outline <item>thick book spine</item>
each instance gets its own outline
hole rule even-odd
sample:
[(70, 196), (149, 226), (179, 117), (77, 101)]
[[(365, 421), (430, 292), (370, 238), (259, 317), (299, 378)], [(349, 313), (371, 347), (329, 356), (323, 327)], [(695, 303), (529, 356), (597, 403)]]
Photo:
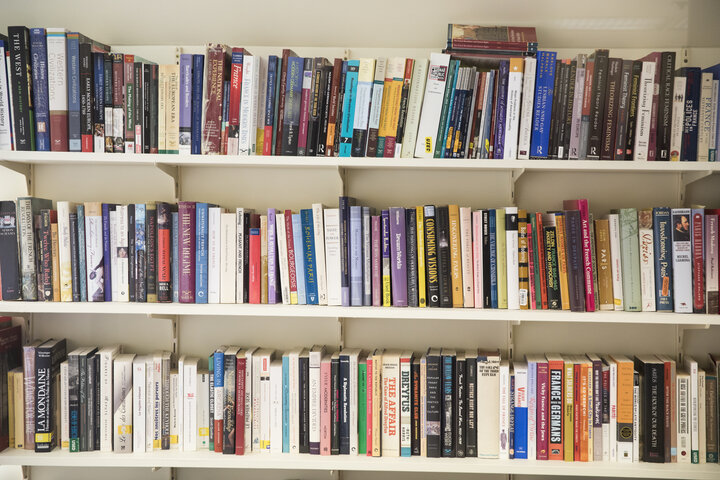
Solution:
[(406, 253), (407, 275), (408, 306), (415, 307), (419, 307), (418, 276), (418, 269), (417, 232), (417, 219), (416, 210), (409, 207), (406, 211)]
[(222, 126), (222, 109), (225, 81), (229, 79), (229, 58), (227, 46), (219, 44), (208, 44), (206, 56), (207, 60), (205, 80), (206, 85), (203, 109), (204, 124), (202, 134), (202, 154), (221, 154)]
[(603, 124), (605, 119), (605, 99), (608, 80), (609, 52), (608, 50), (601, 49), (594, 52), (595, 60), (594, 70), (593, 89), (591, 94), (590, 115), (590, 125), (588, 137), (587, 159), (599, 159), (601, 154)]
[[(68, 151), (68, 100), (67, 77), (67, 62), (66, 33), (64, 29), (47, 29), (48, 83), (48, 94), (50, 146), (51, 151)], [(99, 58), (99, 66), (104, 75), (104, 68), (103, 53), (97, 53), (95, 58)], [(97, 151), (102, 151), (104, 143), (104, 138)], [(104, 136), (104, 125), (99, 134)], [(100, 77), (96, 69), (96, 80)], [(99, 90), (98, 85), (95, 92)]]
[(403, 207), (391, 207), (389, 214), (390, 244), (390, 250), (392, 305), (395, 306), (408, 306), (407, 275), (406, 215)]
[(362, 207), (358, 206), (351, 206), (350, 210), (349, 233), (348, 237), (349, 249), (349, 256), (348, 254), (350, 277), (350, 302), (351, 306), (362, 306), (363, 300), (363, 273), (362, 250)]
[(295, 57), (289, 57), (287, 68), (286, 86), (284, 98), (285, 103), (284, 110), (282, 136), (282, 149), (281, 151), (283, 155), (297, 155), (299, 135), (303, 69), (304, 62), (303, 58)]
[(180, 202), (178, 207), (179, 225), (179, 301), (182, 303), (192, 303), (195, 301), (196, 235), (196, 206), (195, 202)]
[(642, 307), (640, 277), (640, 265), (637, 211), (634, 209), (619, 209), (620, 236), (620, 241), (622, 261), (623, 293), (623, 302), (625, 311), (641, 311)]
[(666, 161), (670, 160), (671, 130), (673, 99), (673, 90), (676, 52), (662, 52), (661, 56), (660, 65), (658, 106), (656, 134), (656, 155), (655, 159), (659, 161)]
[(630, 99), (630, 92), (632, 77), (633, 62), (630, 60), (623, 60), (618, 90), (617, 106), (618, 104), (617, 125), (615, 135), (615, 143), (613, 156), (612, 158), (616, 160), (625, 160), (625, 149), (628, 132), (628, 115)]
[(641, 293), (642, 311), (656, 311), (655, 291), (654, 248), (654, 238), (652, 211), (651, 209), (643, 209), (638, 211), (638, 232), (640, 263)]
[(706, 313), (718, 313), (720, 302), (718, 290), (719, 290), (718, 259), (719, 252), (718, 245), (718, 235), (719, 223), (717, 211), (706, 211), (705, 216), (705, 267), (706, 277), (705, 281), (706, 295)]
[(310, 209), (303, 209), (300, 214), (301, 218), (301, 222), (302, 252), (304, 269), (306, 298), (309, 305), (316, 305), (319, 303), (318, 298), (318, 272), (316, 260), (315, 245), (315, 235), (313, 225), (313, 211)]
[(156, 265), (157, 273), (156, 277), (157, 285), (157, 298), (158, 302), (164, 303), (172, 301), (172, 276), (171, 261), (172, 253), (171, 238), (172, 232), (171, 217), (172, 213), (169, 204), (160, 201), (157, 205), (157, 219), (156, 224), (157, 228), (156, 241)]
[(48, 71), (48, 52), (46, 40), (46, 31), (42, 28), (32, 28), (29, 33), (32, 77), (32, 83), (33, 101), (35, 112), (35, 125), (36, 129), (35, 144), (35, 150), (40, 151), (50, 151), (51, 147), (51, 137), (49, 116)]
[(428, 457), (441, 457), (441, 418), (443, 417), (442, 402), (443, 395), (442, 388), (442, 358), (439, 354), (439, 350), (430, 350), (427, 356), (426, 408), (427, 454)]
[(556, 52), (538, 52), (537, 78), (536, 78), (533, 126), (531, 137), (530, 152), (529, 156), (532, 158), (548, 158), (549, 150), (550, 120), (552, 112), (550, 112), (553, 99), (553, 87), (555, 75), (555, 68)]
[[(192, 88), (191, 115), (191, 154), (200, 154), (202, 151), (202, 115), (203, 93), (203, 79), (205, 56), (201, 54), (192, 54)], [(145, 96), (147, 97), (149, 92), (145, 89)], [(144, 129), (148, 129), (147, 123)]]
[(637, 105), (635, 139), (635, 143), (633, 149), (633, 160), (640, 161), (649, 160), (650, 140), (650, 132), (652, 125), (652, 116), (653, 96), (655, 72), (656, 65), (654, 61), (643, 61), (642, 66)]
[[(124, 63), (124, 54), (116, 53), (111, 54), (112, 60), (112, 104), (113, 108), (112, 113), (112, 151), (116, 153), (124, 153), (125, 117), (124, 105), (125, 103), (125, 85), (123, 65)], [(69, 70), (70, 79), (69, 112), (70, 150), (73, 151), (73, 97), (72, 93), (73, 85), (72, 69)], [(67, 43), (71, 44), (70, 36)], [(68, 60), (72, 63), (72, 57)]]
[(35, 122), (33, 105), (29, 30), (25, 27), (13, 27), (8, 27), (8, 37), (10, 66), (8, 78), (11, 87), (12, 97), (11, 101), (13, 122), (13, 133), (15, 144), (15, 150), (30, 151), (35, 149)]
[(690, 224), (692, 256), (692, 272), (693, 278), (692, 282), (693, 310), (694, 313), (705, 313), (705, 282), (704, 259), (704, 210), (693, 208), (691, 212), (691, 220)]
[(441, 457), (455, 457), (457, 444), (455, 434), (456, 430), (456, 426), (454, 422), (457, 413), (454, 399), (456, 394), (454, 378), (456, 374), (456, 359), (453, 351), (446, 352), (444, 348), (442, 351), (441, 378), (442, 397), (441, 406), (442, 417), (441, 418)]
[(207, 203), (197, 202), (195, 210), (196, 218), (195, 229), (196, 227), (195, 238), (195, 278), (194, 303), (208, 303), (208, 221), (209, 207)]
[(442, 206), (437, 208), (436, 219), (437, 221), (436, 234), (438, 265), (438, 278), (439, 306), (448, 308), (453, 306), (451, 259), (451, 247), (449, 210), (448, 206)]
[(361, 59), (359, 63), (356, 96), (356, 107), (354, 112), (352, 142), (351, 156), (364, 156), (366, 150), (371, 103), (373, 91), (373, 84), (375, 69), (375, 59)]
[(94, 148), (93, 127), (93, 60), (90, 43), (82, 42), (79, 48), (79, 60), (80, 66), (79, 70), (80, 78), (80, 128), (81, 148), (83, 152), (93, 152)]
[(605, 97), (605, 117), (603, 121), (603, 127), (601, 140), (600, 159), (605, 160), (609, 160), (613, 159), (615, 148), (615, 138), (618, 121), (619, 99), (619, 93), (622, 77), (622, 68), (623, 60), (619, 58), (609, 58), (607, 85)]

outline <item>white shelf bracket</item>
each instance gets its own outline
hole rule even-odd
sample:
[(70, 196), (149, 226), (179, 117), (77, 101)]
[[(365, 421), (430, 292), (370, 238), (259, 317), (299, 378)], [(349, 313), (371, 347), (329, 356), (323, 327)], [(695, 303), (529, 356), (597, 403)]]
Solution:
[(515, 320), (506, 322), (506, 338), (507, 356), (508, 360), (512, 360), (514, 356), (514, 326), (520, 324), (520, 322)]
[(516, 205), (516, 185), (518, 180), (525, 172), (525, 168), (517, 168), (511, 170), (510, 175), (510, 186), (509, 184), (510, 192), (510, 200), (512, 205)]
[(31, 476), (31, 467), (27, 466), (23, 466), (21, 467), (22, 471), (22, 476), (23, 480), (30, 480)]
[(351, 53), (350, 49), (345, 48), (343, 55), (343, 60), (349, 60), (351, 57)]
[(338, 190), (341, 196), (345, 196), (347, 193), (347, 185), (346, 181), (347, 173), (346, 168), (341, 166), (337, 166), (336, 173), (337, 171), (339, 186)]
[(713, 171), (709, 170), (703, 170), (699, 171), (684, 172), (680, 174), (680, 183), (679, 187), (680, 193), (679, 204), (684, 205), (686, 198), (686, 191), (688, 186), (698, 181), (711, 175)]
[(338, 345), (341, 350), (345, 348), (345, 318), (337, 317), (337, 321)]
[(181, 47), (175, 47), (175, 56), (176, 64), (179, 64), (180, 60), (180, 56), (183, 52), (183, 51)]
[(153, 319), (163, 319), (171, 321), (171, 337), (172, 353), (178, 354), (179, 350), (179, 315), (156, 314), (148, 313), (146, 318)]
[(34, 195), (34, 165), (29, 163), (27, 164), (17, 162), (9, 161), (0, 161), (0, 166), (12, 171), (20, 174), (24, 176), (26, 182), (27, 194), (30, 196)]
[(181, 199), (181, 195), (180, 180), (181, 170), (179, 166), (175, 166), (161, 163), (155, 163), (155, 166), (161, 171), (167, 175), (172, 178), (173, 182), (174, 197), (177, 203)]
[(676, 343), (675, 347), (676, 351), (676, 358), (678, 363), (682, 364), (685, 351), (685, 330), (708, 330), (710, 326), (709, 324), (700, 324), (698, 325), (676, 325)]

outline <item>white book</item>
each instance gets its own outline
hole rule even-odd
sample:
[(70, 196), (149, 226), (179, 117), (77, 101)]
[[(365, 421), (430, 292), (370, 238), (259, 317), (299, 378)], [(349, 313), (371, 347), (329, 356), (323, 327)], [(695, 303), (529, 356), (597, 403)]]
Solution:
[(400, 360), (401, 352), (398, 350), (386, 350), (382, 357), (382, 368), (381, 372), (382, 390), (383, 394), (382, 399), (382, 426), (381, 445), (383, 457), (396, 457), (400, 456), (400, 438), (399, 434), (401, 426), (401, 420), (399, 408), (399, 396), (400, 390), (399, 386), (400, 376)]
[(113, 361), (122, 351), (120, 344), (106, 347), (100, 349), (98, 353), (100, 357), (100, 452), (113, 452)]
[(671, 211), (672, 225), (673, 230), (672, 239), (673, 271), (673, 290), (674, 312), (679, 313), (692, 313), (693, 309), (692, 288), (692, 253), (689, 224), (691, 217), (691, 209), (679, 208), (673, 208)]
[(711, 117), (712, 125), (710, 131), (710, 139), (709, 143), (710, 155), (709, 161), (717, 161), (718, 139), (718, 112), (720, 100), (720, 80), (713, 80), (712, 103), (711, 102), (712, 108)]
[(259, 58), (245, 52), (243, 59), (243, 65), (240, 107), (239, 142), (239, 150), (236, 154), (245, 155), (250, 155), (252, 142), (251, 138), (251, 131), (254, 135), (256, 118), (253, 108), (253, 89), (257, 87), (254, 84), (255, 70), (258, 68), (256, 59)]
[(267, 57), (257, 57), (259, 67), (258, 74), (258, 84), (255, 109), (256, 114), (255, 121), (255, 148), (252, 153), (254, 155), (262, 155), (263, 151), (262, 144), (264, 140), (265, 117), (267, 94), (267, 79), (268, 71)]
[(477, 404), (476, 413), (478, 458), (498, 458), (500, 445), (500, 415), (501, 411), (500, 404), (500, 356), (499, 351), (493, 352), (479, 352), (477, 359)]
[(335, 208), (324, 210), (325, 220), (325, 254), (327, 273), (327, 290), (328, 296), (327, 301), (329, 306), (337, 306), (341, 305), (341, 258), (339, 214), (339, 210)]
[(284, 213), (279, 211), (276, 215), (276, 229), (279, 269), (279, 283), (281, 291), (282, 304), (290, 304), (289, 270), (289, 263), (287, 255), (287, 242)]
[(110, 248), (111, 280), (111, 291), (113, 302), (119, 297), (118, 271), (118, 257), (117, 252), (118, 248), (118, 217), (120, 214), (119, 207), (109, 211)]
[(185, 400), (184, 395), (184, 366), (187, 359), (187, 355), (180, 355), (177, 364), (177, 389), (178, 389), (175, 403), (177, 412), (177, 432), (178, 430), (177, 447), (180, 450), (184, 450), (185, 437), (184, 412), (184, 404)]
[(218, 207), (210, 207), (208, 211), (208, 303), (213, 304), (220, 303), (221, 277), (221, 253), (222, 249), (221, 234), (221, 220), (222, 208)]
[(619, 214), (609, 214), (608, 216), (611, 258), (611, 271), (613, 283), (613, 288), (614, 306), (616, 311), (624, 311), (623, 300), (623, 286), (622, 273), (620, 245), (619, 218)]
[[(46, 28), (47, 52), (47, 61), (48, 101), (49, 116), (64, 115), (64, 121), (67, 122), (68, 108), (68, 89), (66, 31), (64, 28)], [(96, 152), (100, 152), (104, 151), (104, 136), (101, 143), (98, 146), (98, 138), (94, 137), (94, 148)], [(51, 150), (61, 149), (61, 145), (58, 140), (58, 144), (51, 144)], [(67, 150), (67, 144), (65, 150)]]
[(178, 406), (181, 402), (181, 390), (179, 382), (179, 376), (176, 370), (170, 371), (170, 402), (169, 409), (170, 417), (169, 421), (170, 425), (170, 449), (175, 450), (179, 448), (180, 435), (179, 424), (178, 420), (179, 416)]
[(652, 312), (656, 311), (655, 290), (654, 242), (653, 221), (652, 210), (638, 210), (640, 267), (642, 311)]
[(587, 55), (583, 54), (579, 54), (577, 58), (576, 79), (575, 79), (571, 129), (569, 146), (568, 159), (579, 159), (580, 154), (579, 149), (582, 115), (582, 109), (583, 97), (586, 73)]
[(254, 380), (255, 369), (254, 358), (260, 351), (256, 346), (245, 350), (246, 365), (245, 384), (245, 430), (245, 452), (257, 451), (259, 447), (259, 435), (257, 447), (255, 443), (255, 434), (256, 428), (259, 429), (259, 424), (254, 424), (257, 414), (259, 419), (259, 405), (260, 397), (255, 398), (255, 393), (259, 391), (259, 376), (257, 385)]
[(210, 400), (209, 387), (209, 374), (207, 370), (203, 369), (198, 371), (197, 378), (197, 396), (196, 407), (197, 428), (196, 432), (197, 444), (197, 450), (204, 451), (209, 448), (209, 432), (210, 428), (209, 421), (209, 404)]
[[(60, 416), (61, 425), (60, 436), (60, 446), (62, 450), (69, 450), (69, 360), (64, 360), (60, 366)], [(16, 431), (15, 436), (22, 436), (23, 434)], [(9, 421), (13, 421), (11, 416)]]
[(690, 381), (689, 386), (689, 409), (690, 439), (691, 463), (699, 463), (699, 406), (698, 385), (699, 381), (698, 376), (698, 364), (693, 357), (688, 356), (684, 356), (684, 367), (689, 374)]
[(9, 94), (9, 90), (6, 59), (4, 47), (0, 45), (0, 150), (11, 150), (13, 141), (12, 138), (12, 117), (10, 111), (11, 98)]
[[(423, 457), (427, 456), (427, 420), (426, 422), (427, 412), (427, 354), (423, 354), (420, 360), (420, 449), (421, 447), (420, 455)], [(480, 441), (480, 437), (478, 435), (478, 441)]]
[(57, 201), (57, 208), (58, 234), (58, 250), (60, 273), (60, 289), (62, 302), (72, 302), (73, 298), (72, 291), (73, 287), (72, 278), (71, 253), (70, 212), (75, 210), (75, 204), (67, 201)]
[(608, 458), (610, 462), (617, 462), (617, 374), (617, 364), (610, 356), (602, 356), (603, 364), (609, 368), (609, 422), (606, 435), (605, 430), (605, 424), (603, 424), (603, 442), (607, 436), (608, 448)]
[(691, 420), (690, 375), (688, 370), (678, 369), (676, 377), (677, 394), (677, 463), (691, 463)]
[(257, 351), (254, 358), (257, 359), (253, 367), (257, 366), (259, 371), (259, 411), (253, 411), (253, 420), (258, 416), (259, 434), (259, 452), (269, 453), (271, 448), (270, 427), (271, 418), (270, 375), (271, 362), (273, 361), (274, 351), (264, 349)]
[(706, 401), (705, 372), (702, 368), (698, 368), (698, 391), (697, 395), (698, 399), (698, 443), (699, 463), (701, 464), (706, 463), (707, 456), (706, 421)]
[(154, 449), (155, 434), (154, 427), (155, 426), (154, 411), (155, 392), (154, 388), (155, 384), (154, 356), (152, 355), (145, 356), (146, 361), (145, 378), (145, 390), (146, 394), (145, 409), (145, 452), (152, 452)]
[(505, 214), (506, 253), (507, 263), (507, 293), (508, 309), (520, 310), (519, 293), (519, 263), (518, 240), (518, 211), (517, 207), (505, 207)]
[(371, 258), (372, 254), (371, 249), (371, 222), (370, 207), (362, 207), (362, 240), (363, 240), (362, 254), (363, 290), (363, 306), (372, 306), (372, 281)]
[(301, 347), (292, 350), (288, 353), (289, 367), (289, 448), (291, 454), (299, 454), (299, 363), (299, 357), (302, 351)]
[(526, 57), (524, 60), (524, 71), (522, 91), (521, 110), (517, 155), (517, 159), (529, 159), (530, 143), (531, 139), (534, 101), (535, 82), (537, 59), (533, 57)]
[(643, 62), (642, 73), (641, 73), (636, 116), (637, 120), (633, 153), (633, 160), (638, 161), (644, 161), (648, 160), (648, 146), (652, 117), (652, 100), (654, 88), (655, 66), (655, 62), (650, 61)]
[(527, 366), (527, 460), (536, 460), (537, 456), (537, 440), (536, 440), (538, 416), (537, 415), (537, 365), (538, 361), (545, 361), (542, 356), (532, 356), (526, 356)]
[(132, 399), (133, 371), (133, 360), (136, 354), (120, 354), (115, 359), (113, 365), (113, 378), (114, 382), (113, 395), (113, 451), (116, 453), (131, 453), (133, 450), (132, 418), (133, 420)]
[(319, 203), (312, 204), (313, 220), (313, 228), (315, 249), (316, 269), (317, 273), (318, 301), (319, 305), (328, 305), (327, 292), (327, 277), (325, 255), (325, 244), (324, 221), (323, 205)]
[(274, 454), (278, 454), (282, 453), (283, 436), (283, 398), (282, 359), (274, 359), (270, 365), (270, 452)]
[(473, 308), (475, 305), (473, 274), (473, 265), (472, 212), (471, 207), (459, 207), (460, 219), (461, 260), (463, 290), (463, 303), (465, 308)]
[[(359, 63), (355, 101), (355, 108), (353, 122), (353, 129), (367, 131), (369, 122), (370, 108), (376, 61), (374, 58), (360, 58)], [(365, 144), (360, 147), (365, 151)]]
[[(412, 81), (409, 93), (407, 113), (404, 134), (404, 138), (397, 140), (403, 144), (400, 153), (400, 157), (405, 158), (413, 158), (417, 141), (418, 128), (420, 121), (421, 109), (423, 102), (423, 96), (425, 91), (428, 71), (428, 59), (415, 59), (413, 68)], [(466, 145), (470, 142), (466, 142)]]
[(379, 126), (382, 109), (385, 77), (388, 61), (387, 57), (381, 57), (376, 59), (375, 70), (372, 91), (368, 122), (368, 137), (369, 139), (371, 129), (375, 129), (376, 135)]
[(198, 405), (200, 395), (198, 383), (198, 365), (199, 359), (195, 357), (186, 357), (183, 362), (182, 375), (182, 436), (183, 440), (182, 451), (194, 451), (198, 449), (199, 438)]
[[(9, 79), (11, 74), (7, 73), (8, 81), (8, 96), (9, 100), (8, 102), (9, 106), (10, 120), (11, 126), (14, 118), (14, 109), (12, 100), (13, 96), (13, 92), (12, 83)], [(10, 56), (6, 54), (5, 59), (5, 71), (10, 73), (11, 67)], [(11, 127), (11, 135), (13, 144), (13, 150), (15, 149), (14, 145), (17, 143), (16, 138), (16, 134), (15, 129)]]
[(117, 259), (116, 264), (117, 268), (112, 269), (117, 276), (118, 290), (118, 297), (113, 294), (112, 301), (129, 302), (129, 295), (128, 246), (128, 209), (127, 205), (120, 205), (116, 208), (117, 216), (117, 251), (116, 255)]
[[(237, 248), (236, 243), (237, 238), (236, 231), (236, 215), (232, 213), (221, 213), (221, 229), (220, 274), (220, 303), (230, 303), (241, 302), (242, 296), (236, 299), (236, 276), (237, 272), (236, 257)], [(238, 280), (241, 275), (237, 275)], [(238, 264), (243, 263), (240, 260)]]
[(639, 422), (640, 410), (640, 387), (636, 383), (633, 388), (633, 421), (632, 458), (632, 462), (636, 463), (640, 461), (639, 448), (640, 439), (639, 428), (640, 420)]
[(103, 247), (102, 218), (101, 203), (85, 203), (85, 234), (86, 250), (87, 298), (89, 302), (100, 301), (104, 301), (104, 291), (103, 276), (97, 273), (102, 270), (103, 260)]
[(697, 161), (703, 161), (707, 162), (709, 160), (710, 138), (710, 133), (713, 128), (713, 106), (712, 102), (713, 98), (713, 72), (703, 72), (701, 75), (701, 82), (699, 112), (697, 125), (698, 129)]
[(146, 368), (147, 356), (136, 356), (133, 362), (133, 452), (140, 453), (146, 451), (146, 399), (147, 395), (146, 390)]
[(515, 61), (511, 59), (508, 78), (507, 103), (505, 125), (504, 159), (516, 159), (518, 156), (518, 143), (520, 112), (521, 98), (523, 83), (523, 60)]
[(311, 454), (320, 454), (320, 424), (321, 402), (321, 388), (320, 383), (321, 379), (320, 374), (322, 357), (325, 353), (325, 346), (314, 345), (309, 352), (309, 416), (309, 449)]
[[(245, 287), (245, 266), (244, 259), (246, 255), (245, 249), (250, 246), (245, 244), (244, 238), (245, 226), (245, 214), (251, 212), (252, 210), (240, 207), (236, 209), (236, 225), (235, 256), (236, 270), (235, 291), (236, 289), (235, 300), (231, 303), (244, 303), (245, 299), (244, 293)], [(221, 279), (221, 288), (223, 283)]]
[[(498, 438), (499, 442), (498, 458), (505, 460), (509, 460), (509, 449), (510, 393), (510, 370), (508, 360), (501, 360), (499, 366), (499, 434)], [(478, 437), (480, 442), (480, 431), (478, 431)]]
[(473, 284), (474, 308), (483, 308), (483, 281), (482, 228), (482, 210), (472, 211), (472, 230)]
[(682, 137), (684, 125), (685, 102), (686, 80), (686, 76), (674, 76), (671, 125), (670, 158), (671, 161), (679, 161), (682, 150)]
[(411, 423), (412, 419), (411, 410), (412, 383), (411, 378), (411, 369), (413, 358), (413, 351), (403, 351), (400, 357), (400, 378), (399, 376), (400, 394), (399, 402), (400, 408), (400, 455), (409, 457), (411, 454)]
[(436, 139), (449, 68), (450, 55), (431, 52), (426, 84), (415, 147), (415, 157), (424, 158), (432, 158), (434, 153)]

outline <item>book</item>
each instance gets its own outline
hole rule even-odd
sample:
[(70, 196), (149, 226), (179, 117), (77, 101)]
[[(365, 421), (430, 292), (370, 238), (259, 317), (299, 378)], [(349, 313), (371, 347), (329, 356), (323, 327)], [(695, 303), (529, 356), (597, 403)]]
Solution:
[(692, 295), (692, 256), (690, 230), (691, 209), (671, 209), (672, 226), (673, 230), (672, 237), (672, 265), (673, 283), (672, 281), (674, 310), (677, 313), (691, 313), (693, 308)]

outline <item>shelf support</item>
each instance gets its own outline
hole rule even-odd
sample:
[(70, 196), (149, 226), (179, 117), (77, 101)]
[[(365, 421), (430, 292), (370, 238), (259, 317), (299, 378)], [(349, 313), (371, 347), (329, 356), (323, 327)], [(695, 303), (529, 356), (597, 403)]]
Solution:
[(174, 196), (176, 202), (181, 199), (181, 195), (180, 180), (181, 170), (179, 166), (175, 166), (162, 163), (155, 163), (155, 166), (161, 171), (167, 175), (172, 178), (173, 182)]
[(688, 186), (698, 181), (711, 175), (713, 171), (709, 170), (702, 170), (698, 171), (684, 172), (680, 174), (679, 197), (679, 204), (684, 205), (686, 198), (686, 191)]
[(156, 314), (148, 313), (146, 318), (153, 319), (163, 319), (171, 321), (171, 337), (172, 353), (177, 355), (179, 351), (179, 315)]
[(27, 193), (30, 196), (35, 195), (33, 190), (34, 186), (34, 165), (29, 163), (26, 164), (17, 162), (9, 161), (0, 161), (0, 166), (12, 171), (20, 174), (24, 176), (25, 178)]
[(347, 182), (346, 184), (347, 173), (346, 168), (341, 166), (337, 166), (336, 171), (338, 178), (339, 186), (338, 190), (341, 196), (347, 196)]
[(506, 338), (507, 356), (508, 360), (512, 360), (514, 356), (514, 326), (520, 324), (520, 321), (506, 321)]
[(708, 330), (710, 326), (709, 324), (690, 325), (681, 325), (677, 324), (676, 327), (676, 343), (675, 347), (676, 353), (676, 357), (678, 365), (682, 364), (685, 351), (685, 330)]
[(341, 317), (337, 317), (338, 339), (338, 345), (341, 350), (345, 348), (345, 318)]
[(32, 467), (24, 465), (26, 466), (21, 466), (23, 480), (30, 480), (31, 476), (31, 468)]
[(525, 168), (513, 168), (510, 173), (510, 179), (509, 177), (510, 183), (509, 187), (510, 189), (510, 202), (512, 205), (516, 205), (516, 184), (518, 180), (525, 172)]

